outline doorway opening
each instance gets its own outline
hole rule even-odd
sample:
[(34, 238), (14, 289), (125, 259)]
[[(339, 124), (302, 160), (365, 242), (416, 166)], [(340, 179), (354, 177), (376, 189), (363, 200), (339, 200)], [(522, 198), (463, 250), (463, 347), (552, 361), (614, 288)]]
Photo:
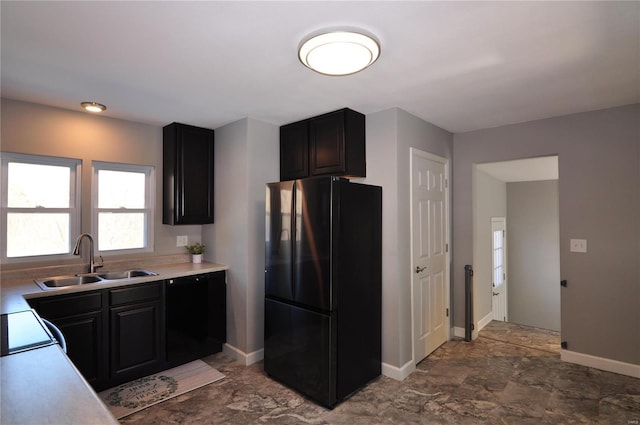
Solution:
[(560, 332), (560, 263), (558, 174), (558, 156), (550, 156), (477, 164), (474, 169), (474, 323), (477, 330), (474, 335), (493, 320), (500, 320), (523, 326)]

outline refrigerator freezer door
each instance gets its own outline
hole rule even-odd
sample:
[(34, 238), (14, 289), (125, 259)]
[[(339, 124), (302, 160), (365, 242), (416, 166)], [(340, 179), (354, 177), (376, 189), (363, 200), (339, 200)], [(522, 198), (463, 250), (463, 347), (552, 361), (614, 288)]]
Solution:
[(265, 326), (264, 369), (269, 375), (326, 406), (333, 406), (336, 402), (336, 371), (335, 328), (336, 324), (335, 313), (322, 314), (284, 303), (267, 299), (265, 303)]

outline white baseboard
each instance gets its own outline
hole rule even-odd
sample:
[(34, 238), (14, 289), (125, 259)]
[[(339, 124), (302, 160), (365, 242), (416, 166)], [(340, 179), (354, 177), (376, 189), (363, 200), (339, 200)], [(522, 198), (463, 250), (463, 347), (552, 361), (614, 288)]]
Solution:
[(622, 362), (615, 360), (604, 358), (566, 350), (561, 350), (561, 360), (564, 361), (598, 369), (606, 371), (620, 374), (636, 378), (640, 378), (640, 365)]
[(234, 358), (238, 362), (246, 366), (256, 363), (264, 359), (264, 349), (257, 350), (251, 353), (246, 353), (227, 343), (225, 343), (223, 347), (223, 352), (228, 355)]
[[(493, 320), (492, 315), (492, 311), (478, 321), (477, 325), (474, 324), (474, 328), (472, 331), (472, 340), (475, 340), (478, 336), (479, 331), (483, 329), (486, 326)], [(465, 327), (453, 327), (451, 334), (456, 337), (465, 338)]]
[(481, 330), (493, 320), (493, 314), (494, 313), (490, 312), (489, 313), (479, 320), (477, 328), (478, 333)]
[(452, 334), (452, 335), (456, 337), (463, 338), (465, 337), (465, 328), (463, 327), (453, 327)]
[(409, 361), (399, 368), (388, 364), (383, 362), (382, 365), (382, 374), (388, 377), (399, 381), (403, 381), (407, 377), (416, 369), (415, 365), (413, 361)]

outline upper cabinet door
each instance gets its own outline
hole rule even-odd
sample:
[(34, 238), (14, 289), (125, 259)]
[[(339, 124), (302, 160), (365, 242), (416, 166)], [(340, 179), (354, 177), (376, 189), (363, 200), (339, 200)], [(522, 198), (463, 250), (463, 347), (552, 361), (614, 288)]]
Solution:
[(313, 176), (334, 175), (339, 176), (366, 177), (365, 130), (365, 116), (350, 109), (346, 108), (280, 127), (280, 172), (281, 181), (291, 180)]
[(164, 127), (163, 138), (163, 175), (164, 193), (163, 224), (206, 224), (214, 222), (214, 130), (207, 129), (176, 123)]
[(309, 120), (305, 120), (285, 125), (280, 128), (280, 180), (284, 181), (307, 177), (309, 176), (309, 149), (308, 140)]
[(345, 152), (344, 115), (341, 111), (327, 114), (311, 119), (309, 127), (310, 131), (309, 138), (311, 157), (311, 175), (338, 174), (343, 174), (346, 170)]
[(325, 175), (338, 175), (360, 177), (366, 177), (365, 128), (365, 116), (350, 109), (346, 108), (310, 119), (309, 130), (310, 160), (310, 176)]

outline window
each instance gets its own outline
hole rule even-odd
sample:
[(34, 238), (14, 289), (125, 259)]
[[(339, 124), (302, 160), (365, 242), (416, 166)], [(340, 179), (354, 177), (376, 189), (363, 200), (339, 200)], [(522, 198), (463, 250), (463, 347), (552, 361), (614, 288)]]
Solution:
[(501, 230), (493, 230), (493, 242), (492, 246), (493, 256), (493, 286), (497, 287), (501, 286), (504, 282), (505, 273), (504, 266), (504, 230), (500, 229)]
[(72, 159), (2, 152), (1, 157), (2, 171), (2, 213), (0, 226), (6, 230), (2, 235), (2, 261), (8, 261), (24, 259), (35, 260), (39, 257), (57, 255), (70, 255), (72, 247), (72, 235), (79, 235), (80, 221), (80, 198), (79, 194), (80, 180), (80, 160)]
[(154, 168), (150, 166), (132, 165), (101, 162), (93, 161), (93, 203), (92, 232), (96, 238), (99, 252), (109, 251), (113, 252), (128, 250), (151, 251), (153, 246), (153, 240)]

